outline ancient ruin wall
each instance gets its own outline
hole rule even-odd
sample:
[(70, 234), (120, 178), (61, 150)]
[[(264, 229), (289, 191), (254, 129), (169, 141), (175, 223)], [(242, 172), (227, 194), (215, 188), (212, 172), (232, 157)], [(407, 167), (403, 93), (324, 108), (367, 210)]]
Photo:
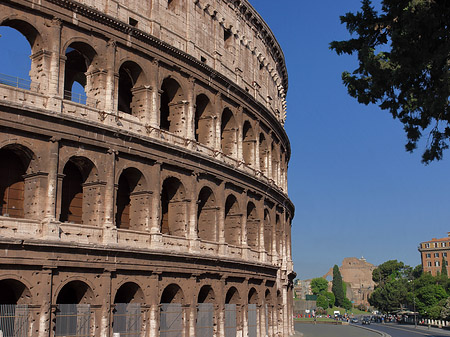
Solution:
[[(292, 290), (291, 223), (295, 210), (287, 195), (287, 167), (290, 155), (290, 145), (283, 127), (287, 79), (282, 52), (268, 27), (246, 1), (225, 1), (155, 0), (144, 3), (105, 1), (85, 2), (45, 0), (0, 2), (0, 24), (18, 30), (30, 43), (30, 82), (0, 75), (0, 155), (2, 181), (0, 187), (2, 200), (0, 218), (0, 283), (6, 291), (0, 302), (25, 315), (24, 328), (30, 336), (64, 335), (60, 319), (70, 305), (76, 305), (76, 323), (94, 336), (111, 336), (120, 325), (114, 316), (123, 309), (129, 319), (139, 317), (137, 336), (165, 336), (166, 307), (180, 311), (179, 332), (186, 336), (195, 336), (200, 313), (205, 311), (212, 328), (205, 335), (223, 336), (226, 329), (235, 329), (237, 334), (262, 336), (288, 335), (292, 333)], [(84, 93), (80, 95), (73, 90), (73, 83), (81, 85)]]

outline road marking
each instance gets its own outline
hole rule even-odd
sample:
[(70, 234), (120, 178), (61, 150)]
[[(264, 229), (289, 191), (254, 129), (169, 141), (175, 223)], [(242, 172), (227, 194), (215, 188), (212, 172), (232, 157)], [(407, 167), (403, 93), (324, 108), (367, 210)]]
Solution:
[(393, 329), (394, 329), (410, 332), (423, 335), (426, 336), (434, 336), (434, 334), (430, 334), (426, 332), (420, 332), (416, 330), (412, 330), (404, 328), (395, 327), (391, 326), (385, 326)]

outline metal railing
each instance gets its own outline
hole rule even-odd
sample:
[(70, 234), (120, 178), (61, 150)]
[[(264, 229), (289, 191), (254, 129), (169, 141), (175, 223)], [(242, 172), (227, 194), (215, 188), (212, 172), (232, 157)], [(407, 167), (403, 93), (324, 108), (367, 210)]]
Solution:
[(27, 337), (28, 335), (29, 324), (28, 319), (28, 309), (27, 305), (1, 304), (0, 307), (0, 335), (4, 337)]
[(9, 86), (27, 90), (31, 90), (32, 82), (31, 80), (23, 79), (21, 78), (0, 73), (0, 84), (3, 84)]

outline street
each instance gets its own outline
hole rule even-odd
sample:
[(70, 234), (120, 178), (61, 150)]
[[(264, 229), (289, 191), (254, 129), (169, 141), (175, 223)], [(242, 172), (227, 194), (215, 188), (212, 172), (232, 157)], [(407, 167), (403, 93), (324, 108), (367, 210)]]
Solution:
[(358, 327), (350, 325), (319, 324), (299, 323), (295, 323), (295, 330), (300, 332), (305, 335), (302, 337), (380, 337), (380, 334)]
[(431, 337), (446, 337), (450, 336), (450, 331), (436, 328), (430, 328), (423, 326), (418, 326), (416, 330), (413, 325), (406, 325), (394, 323), (381, 324), (377, 323), (369, 326), (371, 329), (384, 332), (388, 334), (392, 337), (420, 337), (424, 336)]

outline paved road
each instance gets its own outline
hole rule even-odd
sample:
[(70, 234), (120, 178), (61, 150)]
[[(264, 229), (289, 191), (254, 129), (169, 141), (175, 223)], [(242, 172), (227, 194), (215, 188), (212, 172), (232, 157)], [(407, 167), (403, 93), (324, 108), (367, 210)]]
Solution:
[(295, 323), (295, 330), (300, 332), (304, 334), (304, 337), (380, 337), (380, 334), (375, 332), (369, 331), (356, 326), (348, 325), (339, 325), (321, 324), (317, 324)]
[(450, 331), (436, 328), (432, 328), (428, 329), (428, 327), (418, 326), (416, 330), (413, 325), (405, 325), (393, 323), (389, 323), (385, 324), (371, 324), (370, 328), (378, 331), (382, 331), (388, 334), (393, 337), (450, 337)]

